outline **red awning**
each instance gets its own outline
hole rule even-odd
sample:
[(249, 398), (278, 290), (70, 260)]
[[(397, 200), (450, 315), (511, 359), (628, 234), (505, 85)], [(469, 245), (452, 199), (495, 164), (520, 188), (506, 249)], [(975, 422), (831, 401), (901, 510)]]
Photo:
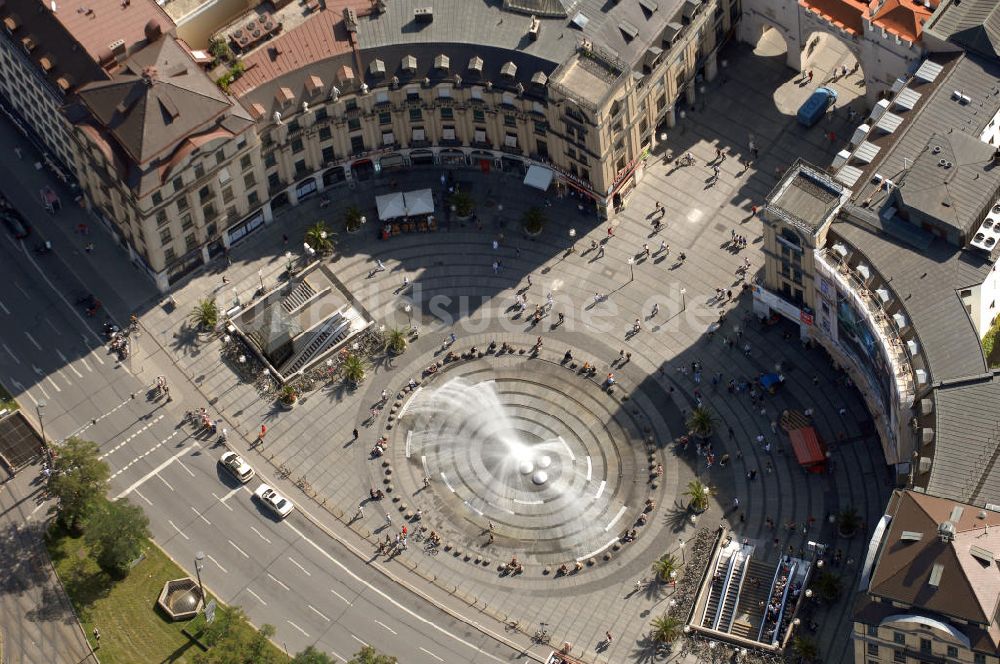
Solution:
[(826, 447), (813, 427), (806, 427), (789, 431), (791, 443), (797, 460), (800, 465), (812, 472), (824, 472), (826, 460)]

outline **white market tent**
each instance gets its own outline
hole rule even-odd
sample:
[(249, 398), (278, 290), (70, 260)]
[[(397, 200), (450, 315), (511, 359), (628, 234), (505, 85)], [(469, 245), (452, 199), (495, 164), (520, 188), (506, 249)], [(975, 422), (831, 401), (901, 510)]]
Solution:
[(549, 188), (553, 178), (553, 173), (550, 169), (535, 165), (531, 165), (528, 170), (524, 179), (523, 184), (545, 191)]
[(379, 217), (383, 221), (409, 216), (415, 216), (431, 214), (434, 212), (433, 194), (431, 188), (406, 192), (399, 192), (377, 196), (376, 201)]

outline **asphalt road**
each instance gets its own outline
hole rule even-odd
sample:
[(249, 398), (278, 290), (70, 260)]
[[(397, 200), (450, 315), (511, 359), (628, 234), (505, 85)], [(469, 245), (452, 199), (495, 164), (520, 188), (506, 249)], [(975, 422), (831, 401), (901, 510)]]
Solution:
[[(78, 433), (98, 443), (112, 473), (112, 497), (126, 495), (147, 512), (156, 542), (192, 574), (196, 551), (207, 555), (202, 575), (205, 584), (225, 602), (242, 605), (255, 624), (270, 623), (278, 629), (274, 640), (293, 653), (311, 644), (344, 659), (368, 643), (411, 664), (526, 661), (526, 656), (488, 637), (391, 582), (371, 561), (362, 561), (301, 515), (302, 504), (286, 521), (276, 522), (251, 500), (251, 491), (263, 478), (256, 478), (245, 488), (222, 474), (216, 463), (222, 449), (211, 449), (212, 441), (196, 437), (193, 427), (180, 424), (185, 410), (202, 405), (196, 396), (185, 398), (186, 385), (162, 351), (144, 348), (141, 336), (130, 360), (120, 364), (104, 345), (99, 329), (104, 316), (88, 319), (74, 298), (92, 290), (105, 299), (104, 284), (86, 284), (76, 275), (88, 273), (80, 255), (58, 250), (69, 245), (80, 211), (68, 207), (53, 218), (32, 199), (45, 174), (9, 163), (0, 163), (2, 188), (36, 228), (27, 243), (13, 240), (4, 230), (0, 245), (0, 317), (0, 378), (29, 411), (40, 406), (46, 434), (56, 440)], [(149, 395), (153, 367), (161, 367), (173, 386), (174, 403), (166, 404)], [(0, 154), (10, 154), (14, 139), (8, 125), (0, 127)], [(44, 237), (54, 239), (55, 253), (38, 256), (31, 249)], [(109, 254), (106, 260), (126, 263), (122, 254)]]

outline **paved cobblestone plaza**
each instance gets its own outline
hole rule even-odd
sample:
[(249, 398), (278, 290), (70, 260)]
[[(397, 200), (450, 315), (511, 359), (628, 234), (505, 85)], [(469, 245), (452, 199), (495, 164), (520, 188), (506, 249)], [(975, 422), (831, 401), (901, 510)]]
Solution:
[[(676, 154), (692, 151), (697, 163), (691, 167), (664, 164), (658, 148), (626, 210), (609, 224), (577, 211), (577, 201), (524, 188), (518, 176), (457, 169), (451, 175), (475, 199), (479, 223), (445, 222), (436, 233), (413, 233), (378, 241), (373, 222), (354, 235), (343, 231), (342, 210), (353, 204), (375, 220), (374, 196), (393, 190), (432, 186), (440, 199), (442, 169), (414, 169), (328, 192), (332, 205), (321, 209), (316, 199), (290, 209), (231, 252), (232, 265), (219, 260), (173, 295), (177, 307), (154, 307), (142, 319), (163, 350), (142, 348), (141, 356), (168, 355), (204, 393), (181, 395), (188, 409), (208, 405), (230, 424), (234, 447), (288, 471), (289, 480), (306, 480), (307, 492), (292, 495), (309, 510), (329, 510), (358, 548), (369, 552), (416, 509), (448, 546), (434, 555), (418, 543), (388, 562), (403, 579), (444, 602), (460, 602), (471, 620), (503, 633), (501, 621), (518, 620), (530, 634), (539, 622), (547, 622), (555, 643), (570, 642), (587, 662), (653, 661), (648, 622), (668, 608), (672, 588), (653, 582), (652, 563), (668, 551), (689, 559), (683, 545), (700, 529), (727, 523), (769, 560), (818, 540), (841, 552), (844, 590), (854, 587), (868, 529), (849, 539), (840, 539), (827, 517), (847, 507), (857, 508), (868, 528), (881, 514), (890, 486), (879, 443), (861, 400), (819, 351), (802, 347), (791, 327), (758, 325), (736, 269), (749, 258), (751, 277), (759, 264), (760, 222), (750, 213), (775, 183), (775, 173), (800, 157), (825, 165), (834, 154), (821, 126), (807, 131), (795, 123), (793, 112), (813, 89), (785, 66), (780, 43), (763, 42), (755, 53), (741, 44), (728, 47), (721, 75), (669, 133), (667, 145)], [(290, 411), (282, 410), (220, 362), (221, 340), (194, 335), (184, 318), (198, 299), (215, 295), (221, 304), (276, 284), (306, 225), (325, 218), (339, 233), (330, 268), (381, 326), (416, 326), (420, 334), (400, 356), (376, 355), (367, 379), (352, 391), (339, 382), (318, 385)], [(532, 469), (549, 473), (541, 484), (482, 441), (492, 436), (488, 417), (436, 415), (419, 408), (455, 379), (490, 386), (521, 439), (536, 449)], [(786, 410), (813, 409), (815, 425), (832, 447), (831, 471), (811, 476), (799, 468), (776, 422)], [(816, 608), (822, 662), (850, 660), (850, 608), (844, 601)], [(684, 419), (700, 399), (718, 417), (713, 442), (716, 464), (673, 443), (685, 430)], [(726, 388), (730, 380), (749, 381), (778, 366), (786, 379), (783, 390), (765, 397), (763, 410)], [(824, 40), (809, 63), (820, 82), (851, 59), (845, 48)], [(711, 507), (692, 525), (683, 491), (696, 476), (715, 489)], [(842, 99), (828, 129), (847, 131), (846, 105), (862, 108), (864, 91), (847, 77), (837, 83)], [(542, 205), (548, 221), (539, 237), (525, 237), (519, 219), (529, 205)], [(517, 555), (524, 573), (498, 575), (497, 566)], [(729, 150), (716, 183), (710, 165), (719, 147)], [(552, 307), (537, 325), (528, 318), (551, 294)], [(381, 434), (389, 438), (386, 454), (374, 458), (371, 449)], [(760, 149), (759, 159), (744, 169), (750, 138)], [(637, 528), (637, 541), (611, 546), (624, 531)], [(513, 353), (486, 353), (490, 341), (513, 346)], [(368, 501), (371, 488), (392, 488), (382, 502)], [(652, 225), (657, 201), (666, 209), (659, 232)], [(580, 560), (583, 569), (562, 576), (555, 568)], [(446, 353), (468, 354), (475, 345), (475, 357), (444, 363)], [(740, 251), (731, 244), (732, 233), (746, 235), (748, 246)], [(389, 393), (388, 407), (371, 417), (384, 389)], [(610, 648), (595, 650), (607, 630), (616, 636)], [(645, 526), (635, 525), (649, 500), (654, 504)], [(528, 300), (523, 316), (513, 308), (518, 293)], [(610, 371), (617, 382), (611, 394), (601, 387)], [(265, 443), (254, 443), (262, 422), (269, 428)], [(689, 369), (696, 361), (702, 368), (700, 384)], [(596, 367), (592, 377), (580, 374), (584, 362)], [(733, 298), (715, 296), (717, 288), (733, 289)], [(439, 361), (442, 367), (430, 377), (424, 371)], [(372, 274), (378, 259), (387, 269)]]

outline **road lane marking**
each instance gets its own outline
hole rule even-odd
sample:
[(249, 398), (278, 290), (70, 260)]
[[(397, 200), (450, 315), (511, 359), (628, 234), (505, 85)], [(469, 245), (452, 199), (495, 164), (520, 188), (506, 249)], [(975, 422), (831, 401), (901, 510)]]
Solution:
[(210, 526), (212, 525), (210, 521), (193, 506), (189, 507), (194, 511), (197, 516), (203, 520), (206, 524)]
[(252, 590), (250, 588), (246, 588), (246, 591), (257, 599), (263, 606), (267, 606), (267, 602), (265, 601), (258, 595)]
[(66, 381), (67, 385), (68, 386), (72, 386), (73, 383), (69, 380), (63, 372), (62, 369), (56, 369), (56, 372), (60, 377), (61, 378)]
[(47, 400), (51, 400), (50, 396), (45, 389), (39, 382), (37, 386), (39, 390), (42, 394), (45, 399)]
[(350, 634), (351, 638), (352, 638), (365, 647), (369, 647), (369, 644), (364, 641), (353, 634)]
[(28, 331), (24, 331), (24, 333), (31, 343), (39, 350), (44, 350), (41, 346)]
[(250, 528), (263, 540), (269, 544), (273, 543), (265, 536), (264, 536), (256, 527), (252, 526)]
[[(281, 523), (289, 528), (345, 574), (366, 587), (370, 593), (376, 594), (402, 612), (485, 657), (501, 664), (507, 664), (507, 660), (501, 659), (442, 627), (434, 622), (403, 605), (388, 594), (360, 577), (319, 545), (307, 537), (287, 520)], [(374, 567), (391, 578), (391, 574), (376, 564)], [(352, 634), (351, 636), (363, 644), (367, 645)]]
[(83, 375), (76, 369), (72, 365), (67, 358), (61, 351), (57, 349), (56, 351), (59, 356), (66, 366), (79, 378), (83, 378)]
[(176, 532), (182, 536), (185, 540), (189, 540), (190, 538), (179, 528), (173, 523), (173, 521), (168, 519), (168, 523), (174, 528)]
[(116, 496), (116, 500), (126, 496), (131, 492), (138, 488), (152, 477), (168, 466), (181, 456), (190, 452), (192, 448), (196, 449), (201, 447), (199, 443), (193, 440), (191, 448), (181, 450), (171, 457), (163, 462), (156, 468), (151, 471), (131, 485), (126, 489)]
[(56, 391), (57, 393), (61, 393), (61, 389), (55, 382), (52, 378), (51, 375), (47, 375), (46, 378), (52, 386)]
[(80, 358), (81, 363), (83, 364), (88, 371), (92, 373), (93, 371), (86, 359), (87, 358)]
[[(149, 422), (133, 432), (133, 433), (99, 457), (102, 460), (123, 447), (166, 416), (162, 414)], [(112, 413), (124, 404), (131, 400), (131, 399), (121, 404), (113, 410), (101, 416), (97, 421)], [(176, 429), (172, 434), (160, 442), (164, 443), (177, 434)]]
[(228, 573), (228, 570), (219, 563), (214, 557), (209, 554), (207, 554), (207, 558), (209, 559), (225, 573)]
[(349, 606), (352, 606), (352, 603), (343, 596), (336, 591), (332, 589), (330, 589), (333, 594), (343, 601)]
[(311, 573), (307, 570), (300, 564), (288, 555), (288, 560), (291, 562), (303, 572), (308, 576), (311, 576)]
[(603, 493), (606, 487), (607, 482), (606, 480), (602, 480), (595, 495), (595, 499), (599, 499)]
[(419, 647), (419, 649), (432, 657), (437, 660), (441, 662), (445, 662), (442, 658), (431, 652), (422, 647)]
[(587, 466), (586, 479), (588, 482), (591, 481), (593, 473), (593, 464), (591, 456), (587, 456), (586, 459)]
[(38, 402), (25, 387), (21, 383), (14, 379), (11, 379), (11, 384), (17, 389), (27, 395), (36, 406), (38, 405)]
[(137, 495), (151, 506), (153, 505), (152, 502), (141, 493), (137, 490), (133, 492)]
[(0, 309), (1, 309), (6, 313), (4, 314), (10, 315), (10, 311), (2, 301), (0, 301)]
[[(101, 355), (93, 351), (92, 355), (97, 362), (103, 366), (105, 364), (104, 360), (99, 356)], [(84, 337), (85, 343), (86, 341), (86, 337)]]
[(20, 359), (14, 354), (8, 346), (4, 342), (3, 346), (5, 350), (16, 363), (20, 365), (21, 363)]
[(397, 632), (392, 629), (377, 619), (373, 621), (378, 624), (394, 635), (397, 635)]
[(156, 477), (162, 481), (171, 491), (174, 491), (174, 489), (162, 476), (157, 473)]
[(177, 460), (179, 461), (177, 462), (191, 477), (195, 477), (195, 475), (181, 460)]
[(224, 503), (231, 497), (237, 493), (243, 490), (243, 487), (239, 487), (232, 490), (219, 500)]
[(309, 634), (304, 630), (292, 621), (286, 619), (286, 622), (300, 632), (307, 638), (310, 638)]
[(311, 605), (307, 604), (307, 607), (310, 609), (326, 621), (330, 623), (330, 619), (314, 607)]
[(289, 587), (275, 577), (271, 574), (267, 572), (267, 576), (273, 581), (283, 588), (284, 590), (288, 591)]
[(619, 519), (623, 516), (628, 507), (623, 505), (612, 519), (605, 528), (604, 527), (605, 532), (609, 531)]
[(230, 511), (233, 511), (233, 508), (229, 506), (223, 500), (223, 499), (218, 496), (213, 492), (212, 493), (213, 497), (214, 497), (225, 507)]
[(231, 546), (232, 546), (247, 559), (249, 559), (249, 555), (245, 552), (231, 540), (227, 540)]
[(44, 316), (43, 320), (55, 331), (57, 335), (62, 336), (62, 332), (60, 330), (51, 320)]

